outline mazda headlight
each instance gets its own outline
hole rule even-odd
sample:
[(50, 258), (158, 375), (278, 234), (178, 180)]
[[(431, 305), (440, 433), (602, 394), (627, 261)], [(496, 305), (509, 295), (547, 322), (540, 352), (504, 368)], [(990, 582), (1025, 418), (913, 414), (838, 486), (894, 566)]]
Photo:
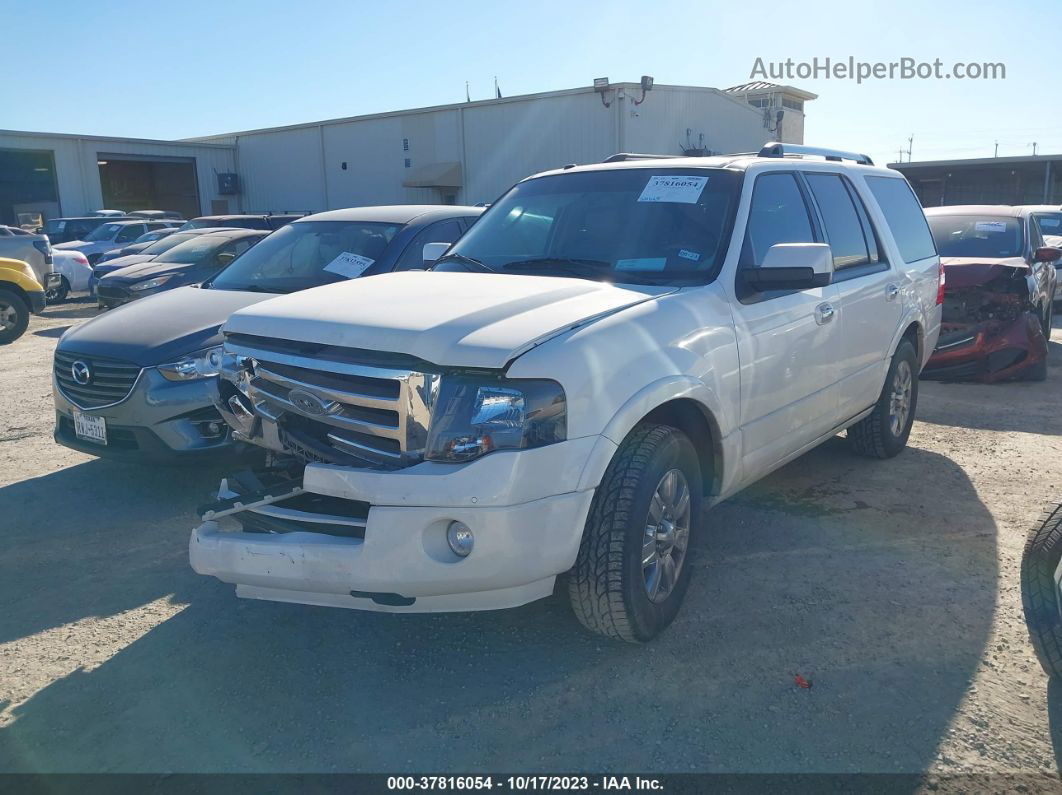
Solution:
[(565, 440), (566, 436), (566, 398), (559, 383), (546, 380), (493, 380), (464, 376), (443, 376), (436, 398), (427, 440), (425, 459), (437, 461), (461, 462), (473, 459), (495, 450), (534, 448)]
[(221, 370), (223, 349), (221, 345), (194, 353), (182, 358), (175, 362), (157, 366), (159, 371), (167, 380), (176, 381), (184, 381), (217, 376)]
[(132, 291), (137, 292), (153, 289), (160, 287), (173, 278), (172, 274), (157, 277), (133, 284), (129, 289)]

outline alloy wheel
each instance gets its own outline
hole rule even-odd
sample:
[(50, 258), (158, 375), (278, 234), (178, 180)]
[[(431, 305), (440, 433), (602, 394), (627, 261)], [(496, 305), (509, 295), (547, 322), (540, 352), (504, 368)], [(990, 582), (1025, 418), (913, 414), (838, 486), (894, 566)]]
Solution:
[(642, 571), (644, 583), (650, 602), (663, 602), (673, 590), (679, 579), (686, 556), (690, 531), (690, 490), (685, 476), (680, 469), (671, 469), (663, 475), (655, 490), (650, 504), (643, 537), (642, 556)]

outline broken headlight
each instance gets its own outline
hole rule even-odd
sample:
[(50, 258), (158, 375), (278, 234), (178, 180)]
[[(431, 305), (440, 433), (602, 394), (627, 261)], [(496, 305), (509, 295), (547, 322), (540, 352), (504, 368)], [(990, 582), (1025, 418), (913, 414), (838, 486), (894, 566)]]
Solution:
[(222, 361), (222, 347), (218, 346), (194, 353), (175, 362), (160, 365), (156, 368), (168, 381), (184, 381), (217, 376), (220, 372)]
[(437, 461), (460, 462), (472, 460), (495, 450), (533, 448), (564, 440), (566, 436), (566, 401), (563, 390), (558, 383), (547, 380), (515, 379), (490, 379), (465, 376), (443, 376), (436, 398), (427, 439), (425, 459)]

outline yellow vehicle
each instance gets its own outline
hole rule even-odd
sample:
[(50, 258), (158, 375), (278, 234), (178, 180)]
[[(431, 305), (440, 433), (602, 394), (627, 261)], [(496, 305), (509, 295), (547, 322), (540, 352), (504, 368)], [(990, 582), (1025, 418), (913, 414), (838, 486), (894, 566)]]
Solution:
[(39, 314), (45, 307), (46, 303), (44, 287), (38, 282), (29, 264), (20, 260), (0, 258), (0, 344), (8, 344), (19, 338), (27, 328), (30, 314)]

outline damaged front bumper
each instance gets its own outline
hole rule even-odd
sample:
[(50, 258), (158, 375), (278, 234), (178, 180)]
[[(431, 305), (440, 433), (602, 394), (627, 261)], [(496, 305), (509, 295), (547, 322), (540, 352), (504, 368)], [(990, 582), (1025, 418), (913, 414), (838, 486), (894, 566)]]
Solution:
[[(300, 477), (245, 474), (224, 480), (218, 502), (201, 510), (203, 523), (192, 532), (188, 551), (193, 570), (235, 585), (239, 597), (387, 612), (438, 612), (484, 610), (514, 607), (552, 594), (556, 576), (573, 566), (594, 490), (578, 487), (583, 465), (599, 445), (615, 448), (605, 437), (588, 437), (530, 450), (495, 453), (464, 465), (423, 463), (392, 473), (321, 464), (307, 464)], [(447, 544), (447, 530), (454, 521), (468, 526), (475, 538), (472, 553), (460, 558)]]
[(936, 350), (921, 373), (924, 378), (940, 380), (972, 380), (989, 383), (1020, 377), (1026, 370), (1044, 362), (1049, 352), (1039, 316), (1031, 312), (1022, 312), (1016, 318), (1009, 320), (993, 319), (976, 323), (943, 322)]

